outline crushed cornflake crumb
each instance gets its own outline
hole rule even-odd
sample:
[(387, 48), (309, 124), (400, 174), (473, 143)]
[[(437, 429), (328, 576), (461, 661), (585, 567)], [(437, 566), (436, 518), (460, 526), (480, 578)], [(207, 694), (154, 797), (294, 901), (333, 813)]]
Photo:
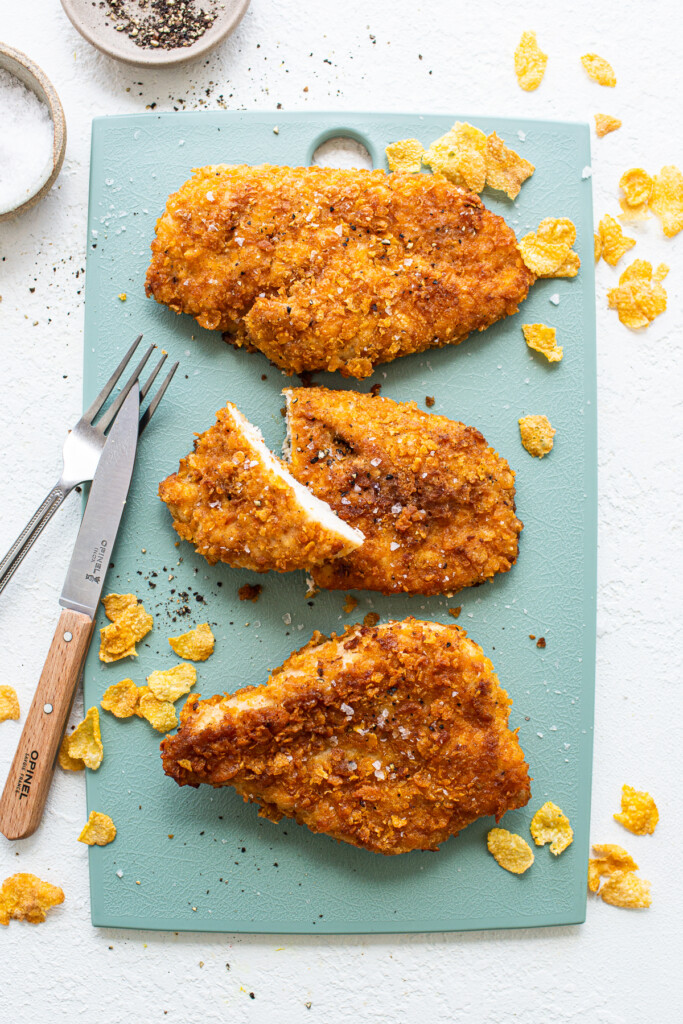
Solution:
[(184, 662), (166, 670), (155, 670), (147, 678), (148, 687), (158, 701), (168, 701), (173, 702), (189, 692), (196, 682), (197, 672), (195, 666)]
[(532, 457), (542, 458), (552, 450), (554, 443), (553, 439), (556, 432), (545, 415), (530, 415), (518, 419), (522, 444)]
[(134, 715), (139, 699), (139, 689), (132, 679), (128, 678), (118, 683), (110, 685), (104, 693), (100, 702), (101, 707), (118, 718), (126, 718)]
[(0, 925), (7, 926), (11, 919), (37, 924), (45, 921), (47, 910), (64, 902), (64, 893), (62, 889), (44, 881), (31, 873), (17, 873), (5, 879), (0, 890)]
[(527, 346), (543, 355), (550, 362), (557, 362), (563, 359), (563, 348), (557, 345), (556, 336), (556, 329), (542, 324), (523, 324), (522, 329)]
[(605, 215), (599, 222), (598, 233), (600, 255), (612, 267), (616, 266), (625, 253), (631, 249), (636, 243), (635, 239), (625, 236), (621, 227), (617, 221), (609, 215)]
[(619, 286), (608, 291), (607, 296), (609, 308), (617, 309), (620, 321), (626, 326), (633, 330), (646, 327), (667, 308), (667, 294), (661, 283), (668, 273), (669, 267), (661, 263), (654, 272), (651, 263), (643, 260), (636, 260), (620, 275)]
[(20, 718), (20, 710), (19, 701), (15, 689), (8, 685), (0, 685), (0, 722), (7, 720), (16, 720)]
[(420, 172), (425, 151), (421, 143), (417, 139), (411, 138), (392, 143), (386, 147), (385, 151), (390, 171), (415, 174)]
[(86, 824), (78, 837), (78, 841), (91, 846), (93, 845), (104, 846), (112, 842), (116, 838), (117, 831), (112, 819), (107, 815), (96, 811), (92, 811)]
[(169, 637), (169, 643), (175, 654), (179, 657), (195, 661), (206, 661), (214, 651), (215, 643), (215, 638), (208, 623), (202, 623), (190, 631), (178, 637)]
[(536, 846), (542, 846), (550, 842), (550, 852), (556, 856), (562, 853), (573, 841), (573, 832), (568, 818), (556, 804), (548, 800), (534, 815), (529, 827)]
[(145, 610), (134, 594), (110, 594), (102, 599), (106, 614), (112, 623), (100, 630), (101, 640), (99, 658), (107, 664), (129, 656), (137, 656), (136, 643), (143, 639), (152, 628), (154, 619)]
[(521, 836), (500, 828), (495, 828), (489, 831), (487, 839), (487, 846), (489, 851), (494, 857), (498, 864), (506, 870), (515, 874), (523, 874), (533, 863), (535, 858), (531, 848)]
[[(588, 891), (598, 894), (608, 904), (628, 909), (643, 909), (651, 906), (650, 882), (639, 878), (635, 873), (639, 867), (624, 848), (615, 844), (593, 845), (596, 857), (588, 860)], [(608, 881), (600, 888), (601, 879), (606, 876)]]
[(653, 834), (659, 820), (659, 813), (654, 800), (648, 792), (639, 791), (628, 785), (623, 785), (621, 797), (621, 812), (613, 815), (614, 819), (634, 834), (639, 835)]
[(575, 277), (581, 265), (579, 256), (572, 248), (576, 239), (576, 229), (572, 221), (567, 218), (545, 218), (539, 225), (535, 232), (531, 232), (522, 237), (518, 244), (519, 251), (526, 266), (539, 278)]
[(615, 73), (608, 61), (594, 53), (587, 53), (581, 57), (581, 62), (588, 76), (602, 86), (611, 87), (616, 86), (617, 82)]
[(601, 138), (610, 133), (618, 129), (623, 125), (620, 119), (610, 115), (598, 113), (594, 115), (596, 130), (596, 135)]
[(103, 748), (99, 720), (99, 713), (97, 707), (91, 707), (86, 714), (85, 718), (67, 738), (66, 749), (69, 759), (82, 762), (84, 766), (92, 770), (98, 770), (103, 758)]
[[(548, 57), (540, 48), (537, 41), (536, 33), (532, 31), (524, 31), (514, 54), (514, 68), (518, 83), (523, 90), (530, 91), (537, 89), (543, 79), (547, 63)], [(518, 133), (521, 139), (523, 133)]]
[(675, 165), (669, 165), (662, 168), (659, 174), (655, 175), (650, 200), (650, 208), (660, 220), (664, 234), (668, 237), (673, 237), (683, 229), (683, 174)]

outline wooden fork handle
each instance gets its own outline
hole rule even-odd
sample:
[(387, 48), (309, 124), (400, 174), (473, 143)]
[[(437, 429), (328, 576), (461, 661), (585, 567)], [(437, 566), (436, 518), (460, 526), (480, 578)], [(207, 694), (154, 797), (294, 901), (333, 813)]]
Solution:
[(20, 839), (31, 835), (40, 823), (52, 779), (61, 740), (68, 719), (76, 688), (94, 629), (94, 621), (84, 614), (64, 609), (61, 614), (25, 724), (0, 802), (0, 830), (8, 840)]

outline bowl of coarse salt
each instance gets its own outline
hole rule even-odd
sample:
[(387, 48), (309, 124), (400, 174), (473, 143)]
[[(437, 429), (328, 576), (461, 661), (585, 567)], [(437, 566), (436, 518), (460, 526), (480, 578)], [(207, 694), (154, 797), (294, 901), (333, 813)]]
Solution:
[(41, 68), (19, 51), (0, 42), (0, 221), (10, 218), (32, 207), (49, 192), (60, 171), (63, 162), (66, 144), (66, 125), (62, 105), (53, 86)]

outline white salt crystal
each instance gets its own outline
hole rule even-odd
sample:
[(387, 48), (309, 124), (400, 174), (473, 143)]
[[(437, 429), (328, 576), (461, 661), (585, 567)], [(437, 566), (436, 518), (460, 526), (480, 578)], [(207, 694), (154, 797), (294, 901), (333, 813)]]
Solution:
[(2, 130), (0, 134), (0, 212), (10, 210), (21, 204), (39, 189), (49, 176), (52, 169), (54, 128), (48, 107), (18, 79), (5, 70), (0, 69), (0, 109), (2, 113)]

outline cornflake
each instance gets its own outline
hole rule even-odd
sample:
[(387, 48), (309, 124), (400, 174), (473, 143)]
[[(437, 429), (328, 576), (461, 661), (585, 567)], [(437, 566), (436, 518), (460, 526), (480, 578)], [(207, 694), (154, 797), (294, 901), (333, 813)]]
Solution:
[(638, 870), (638, 866), (628, 852), (622, 847), (616, 844), (604, 844), (602, 845), (593, 845), (593, 851), (597, 857), (589, 859), (588, 870), (588, 887), (591, 892), (598, 892), (601, 876), (610, 876), (616, 872), (630, 872)]
[(610, 133), (619, 129), (622, 125), (622, 121), (614, 116), (603, 114), (596, 114), (594, 117), (596, 128), (596, 135), (601, 138)]
[(79, 758), (74, 758), (69, 755), (69, 744), (70, 736), (66, 735), (62, 739), (58, 755), (58, 763), (63, 770), (74, 771), (80, 771), (85, 770), (85, 764), (83, 760)]
[(106, 614), (113, 622), (100, 630), (101, 642), (99, 657), (104, 663), (110, 663), (129, 656), (137, 656), (135, 645), (152, 629), (153, 619), (133, 594), (122, 595), (112, 594), (103, 599)]
[(387, 146), (385, 150), (390, 170), (394, 172), (413, 173), (419, 173), (421, 169), (422, 159), (425, 152), (424, 147), (417, 139), (412, 138), (395, 142)]
[(637, 790), (625, 784), (622, 788), (621, 803), (621, 813), (613, 815), (614, 819), (634, 834), (639, 835), (653, 834), (659, 819), (659, 814), (655, 802), (649, 793)]
[(102, 598), (102, 603), (105, 609), (105, 613), (110, 620), (114, 621), (122, 615), (128, 608), (135, 607), (138, 602), (137, 597), (133, 594), (120, 594), (112, 593)]
[(536, 32), (526, 31), (522, 35), (514, 55), (514, 66), (519, 86), (526, 91), (533, 91), (540, 85), (545, 72), (548, 56), (540, 50), (537, 41)]
[(563, 349), (556, 344), (556, 329), (540, 324), (525, 324), (521, 326), (528, 347), (544, 355), (549, 362), (557, 362), (563, 359)]
[(562, 853), (573, 841), (573, 832), (568, 818), (556, 804), (548, 801), (535, 813), (530, 824), (530, 830), (536, 845), (543, 846), (550, 842), (550, 852), (556, 856)]
[(68, 738), (66, 749), (70, 759), (80, 760), (93, 771), (100, 767), (103, 757), (103, 749), (100, 730), (98, 709), (92, 706), (88, 711), (85, 718)]
[(178, 637), (169, 638), (169, 643), (173, 650), (179, 657), (194, 661), (205, 661), (214, 652), (215, 638), (208, 623), (204, 623), (199, 625), (194, 629)]
[(93, 845), (104, 846), (109, 844), (115, 839), (117, 832), (116, 828), (111, 818), (107, 815), (96, 811), (91, 811), (87, 824), (86, 823), (77, 840), (91, 846)]
[(140, 700), (147, 694), (151, 692), (149, 686), (137, 687), (138, 701), (136, 706), (135, 711), (136, 716), (141, 718), (145, 716), (140, 712)]
[(594, 233), (594, 259), (597, 264), (602, 254), (602, 242), (599, 234)]
[(168, 701), (173, 702), (188, 692), (196, 682), (197, 674), (195, 667), (186, 663), (182, 663), (167, 670), (155, 670), (147, 678), (149, 689), (154, 696), (160, 701)]
[(102, 697), (100, 704), (103, 709), (111, 712), (116, 718), (124, 718), (131, 717), (135, 712), (139, 697), (138, 688), (132, 679), (127, 678), (118, 683), (108, 687)]
[(625, 236), (621, 227), (615, 219), (609, 215), (605, 215), (599, 223), (598, 231), (601, 242), (601, 254), (606, 263), (614, 267), (626, 252), (630, 250), (636, 243), (635, 239)]
[(148, 691), (141, 696), (138, 707), (138, 716), (145, 718), (157, 731), (167, 732), (176, 727), (178, 722), (174, 705), (170, 701), (157, 699), (152, 692)]
[(607, 880), (598, 892), (604, 902), (614, 906), (630, 909), (642, 909), (651, 907), (650, 882), (640, 878), (631, 872), (623, 871), (618, 871)]
[(610, 64), (603, 58), (593, 53), (588, 53), (581, 57), (581, 62), (588, 76), (599, 84), (605, 86), (612, 87), (616, 86), (617, 81), (615, 73)]
[(11, 918), (35, 924), (45, 921), (47, 909), (65, 902), (63, 889), (43, 881), (33, 874), (25, 873), (18, 873), (5, 879), (0, 890), (0, 924), (7, 926)]
[(18, 698), (15, 689), (8, 685), (0, 685), (0, 722), (11, 719), (15, 720), (20, 718), (20, 708)]
[(456, 122), (454, 126), (444, 135), (431, 144), (423, 157), (423, 162), (436, 172), (442, 174), (454, 184), (478, 193), (482, 191), (486, 182), (486, 160), (487, 138), (483, 132), (469, 124)]
[(576, 238), (576, 230), (572, 221), (566, 218), (546, 218), (539, 225), (535, 232), (530, 232), (521, 239), (518, 245), (524, 264), (537, 276), (542, 278), (575, 277), (580, 266), (580, 259), (572, 248)]
[(512, 199), (516, 198), (524, 181), (532, 175), (535, 169), (534, 165), (506, 146), (503, 140), (494, 132), (487, 137), (486, 160), (486, 183), (490, 188), (503, 191)]
[(619, 185), (624, 194), (625, 203), (629, 206), (636, 208), (648, 204), (653, 186), (653, 178), (642, 168), (632, 168), (624, 173), (619, 181)]
[(530, 847), (522, 837), (500, 828), (494, 828), (488, 833), (487, 842), (488, 849), (499, 865), (509, 872), (516, 874), (523, 874), (534, 862), (534, 855)]
[(683, 227), (683, 174), (675, 165), (669, 165), (662, 168), (659, 175), (655, 175), (650, 200), (650, 208), (660, 220), (664, 234), (668, 237), (674, 237)]
[(660, 264), (654, 274), (651, 265), (648, 261), (636, 260), (621, 274), (618, 287), (607, 292), (608, 308), (616, 308), (621, 323), (634, 330), (648, 326), (655, 318), (667, 309), (667, 294), (661, 283), (670, 269), (664, 264)]
[(529, 415), (518, 420), (522, 444), (532, 456), (542, 458), (553, 449), (553, 439), (556, 432), (545, 415)]

